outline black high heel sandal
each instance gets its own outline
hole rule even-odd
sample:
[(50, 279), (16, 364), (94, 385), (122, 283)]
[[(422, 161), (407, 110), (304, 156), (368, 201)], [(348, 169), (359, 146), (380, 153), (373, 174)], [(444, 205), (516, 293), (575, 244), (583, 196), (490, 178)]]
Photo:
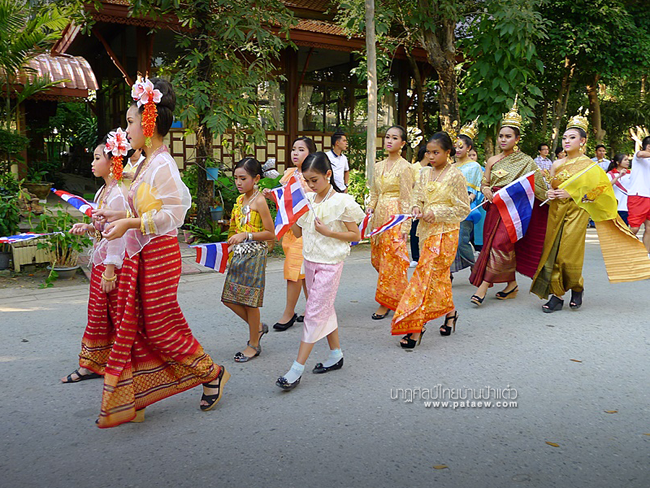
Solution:
[(477, 295), (472, 295), (470, 299), (471, 303), (478, 306), (482, 305), (483, 301), (484, 301), (485, 297), (481, 297)]
[(420, 336), (417, 340), (411, 339), (411, 334), (407, 334), (402, 340), (406, 339), (406, 343), (400, 341), (400, 346), (405, 349), (413, 349), (420, 344), (423, 336), (427, 329), (423, 328), (420, 334)]
[(502, 291), (497, 292), (495, 295), (496, 298), (502, 300), (510, 299), (514, 299), (517, 295), (518, 291), (518, 285), (516, 285), (513, 289), (508, 292)]
[(552, 313), (561, 310), (563, 307), (564, 301), (557, 296), (553, 295), (547, 303), (542, 306), (543, 313)]
[(201, 401), (205, 401), (208, 405), (200, 405), (200, 411), (208, 411), (215, 407), (220, 400), (223, 394), (223, 390), (225, 385), (230, 378), (230, 374), (226, 371), (225, 367), (221, 366), (221, 370), (219, 374), (216, 379), (219, 382), (215, 383), (204, 383), (204, 386), (208, 388), (218, 388), (219, 390), (218, 394), (210, 395), (202, 394)]
[(273, 328), (278, 331), (284, 331), (293, 326), (295, 322), (298, 318), (297, 314), (294, 313), (293, 317), (287, 322), (286, 323), (282, 323), (278, 322), (273, 325)]
[(570, 305), (571, 310), (577, 310), (582, 306), (583, 291), (579, 292), (574, 291), (572, 290)]
[[(448, 317), (445, 318), (445, 320), (444, 324), (440, 326), (440, 335), (443, 336), (447, 336), (451, 335), (452, 329), (453, 326), (453, 331), (455, 334), (455, 328), (458, 317), (458, 312), (456, 311), (454, 316)], [(453, 321), (452, 326), (448, 326), (447, 324), (449, 321)]]

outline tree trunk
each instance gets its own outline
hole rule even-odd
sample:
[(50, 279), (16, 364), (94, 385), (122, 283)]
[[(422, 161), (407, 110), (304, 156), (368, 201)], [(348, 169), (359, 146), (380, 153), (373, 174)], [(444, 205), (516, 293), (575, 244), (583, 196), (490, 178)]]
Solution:
[(495, 155), (495, 143), (494, 138), (492, 134), (488, 134), (485, 139), (483, 143), (484, 152), (484, 156), (485, 162), (491, 157)]
[(587, 86), (587, 92), (590, 106), (590, 110), (592, 129), (595, 134), (596, 143), (601, 144), (604, 140), (606, 132), (602, 127), (602, 121), (599, 98), (598, 95), (598, 83), (600, 76), (599, 74), (594, 74), (592, 79)]
[(424, 120), (424, 93), (423, 82), (420, 70), (415, 59), (413, 57), (411, 51), (407, 48), (405, 50), (413, 73), (413, 77), (415, 84), (415, 89), (417, 97), (416, 116), (417, 114), (417, 125), (424, 135), (425, 131)]
[(542, 114), (541, 129), (541, 133), (545, 135), (548, 129), (548, 110), (549, 102), (545, 99), (542, 104), (542, 110), (543, 110)]
[(565, 71), (557, 98), (555, 102), (554, 114), (552, 132), (552, 137), (551, 152), (554, 152), (558, 145), (560, 137), (560, 125), (565, 114), (571, 89), (571, 85), (574, 73), (575, 65), (570, 62), (569, 58), (565, 58)]
[(455, 71), (456, 61), (455, 36), (456, 19), (448, 17), (438, 11), (437, 2), (429, 0), (419, 0), (419, 9), (423, 15), (438, 18), (439, 25), (435, 30), (423, 29), (419, 35), (420, 42), (427, 53), (428, 60), (438, 74), (439, 86), (438, 96), (440, 121), (443, 128), (450, 128), (458, 125), (460, 121), (459, 106), (457, 92), (457, 80)]
[(646, 92), (647, 77), (647, 74), (644, 74), (641, 79), (641, 83), (640, 94), (642, 101), (645, 96)]
[(199, 167), (197, 173), (197, 196), (196, 200), (197, 212), (197, 226), (203, 228), (209, 228), (211, 220), (210, 208), (213, 204), (214, 182), (208, 180), (205, 169), (207, 159), (212, 157), (213, 152), (212, 143), (212, 135), (209, 129), (203, 123), (196, 132), (196, 163)]
[(367, 125), (366, 153), (366, 183), (369, 188), (374, 178), (374, 171), (376, 155), (377, 111), (377, 79), (376, 56), (376, 35), (374, 18), (375, 14), (375, 7), (374, 0), (365, 0), (367, 67), (368, 113)]

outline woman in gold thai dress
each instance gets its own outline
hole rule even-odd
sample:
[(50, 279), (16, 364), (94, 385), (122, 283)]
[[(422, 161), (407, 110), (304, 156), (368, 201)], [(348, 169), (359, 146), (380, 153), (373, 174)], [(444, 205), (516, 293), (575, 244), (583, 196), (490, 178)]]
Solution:
[(563, 296), (571, 289), (570, 309), (577, 310), (582, 306), (584, 283), (582, 273), (585, 251), (585, 239), (590, 216), (596, 224), (602, 252), (610, 281), (614, 282), (646, 279), (650, 274), (650, 262), (645, 255), (645, 249), (633, 235), (618, 214), (616, 198), (608, 178), (601, 167), (583, 154), (588, 126), (587, 118), (578, 114), (571, 119), (563, 136), (563, 147), (566, 152), (566, 157), (555, 161), (550, 169), (551, 187), (547, 193), (550, 202), (546, 237), (542, 256), (531, 286), (531, 292), (543, 299), (551, 298), (541, 309), (547, 314), (563, 309)]
[(440, 335), (448, 336), (455, 327), (458, 316), (453, 302), (450, 272), (450, 268), (455, 259), (458, 245), (460, 224), (470, 212), (470, 203), (466, 179), (461, 171), (450, 163), (449, 159), (455, 152), (453, 144), (448, 134), (440, 131), (430, 139), (426, 146), (425, 161), (430, 164), (422, 169), (415, 189), (412, 210), (415, 217), (420, 219), (418, 230), (421, 252), (417, 267), (399, 303), (392, 322), (391, 329), (392, 336), (406, 334), (400, 343), (402, 348), (411, 349), (419, 344), (427, 321), (446, 315), (445, 322), (440, 328)]
[(546, 197), (546, 185), (539, 168), (531, 157), (515, 149), (520, 139), (520, 129), (522, 119), (517, 110), (517, 99), (513, 107), (504, 117), (499, 134), (499, 142), (502, 152), (488, 159), (480, 191), (490, 203), (486, 204), (486, 213), (483, 232), (483, 246), (470, 275), (470, 282), (478, 288), (470, 301), (476, 305), (481, 305), (489, 288), (495, 283), (506, 283), (506, 287), (496, 294), (496, 298), (503, 300), (515, 298), (518, 291), (516, 272), (532, 277), (536, 271), (542, 251), (546, 227), (547, 209), (539, 206), (539, 202), (534, 203), (530, 222), (525, 236), (513, 245), (511, 241), (504, 223), (496, 206), (491, 204), (495, 192), (530, 172), (535, 172), (535, 197), (542, 202)]
[[(371, 228), (377, 228), (386, 223), (391, 215), (410, 213), (411, 199), (414, 182), (413, 171), (409, 162), (401, 156), (401, 151), (406, 143), (406, 132), (401, 126), (392, 126), (386, 133), (384, 140), (387, 158), (375, 164), (374, 178), (370, 190), (370, 201), (366, 213), (372, 213)], [(379, 273), (375, 298), (380, 306), (372, 316), (375, 321), (385, 318), (390, 310), (395, 311), (408, 284), (408, 269), (410, 264), (407, 247), (406, 237), (409, 233), (411, 225), (410, 220), (371, 238), (371, 261), (373, 266)]]

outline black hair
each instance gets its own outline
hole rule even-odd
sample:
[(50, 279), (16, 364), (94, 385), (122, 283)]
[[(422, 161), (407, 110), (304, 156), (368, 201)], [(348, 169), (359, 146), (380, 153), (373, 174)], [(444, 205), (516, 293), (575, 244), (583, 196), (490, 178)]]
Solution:
[(565, 150), (564, 149), (562, 146), (560, 146), (556, 148), (554, 152), (556, 157), (556, 158), (560, 156), (558, 155)]
[(418, 162), (421, 162), (423, 160), (426, 153), (426, 146), (421, 146), (419, 150), (418, 151), (417, 156), (416, 158)]
[(252, 177), (254, 178), (259, 175), (261, 179), (263, 176), (263, 172), (261, 163), (253, 157), (245, 157), (236, 164), (235, 169), (242, 168)]
[(538, 152), (541, 151), (544, 146), (547, 146), (545, 147), (549, 148), (549, 145), (546, 143), (540, 143), (538, 146)]
[[(575, 130), (580, 134), (580, 137), (586, 139), (587, 137), (585, 130), (579, 127), (573, 127), (569, 128)], [(605, 148), (605, 146), (601, 145), (596, 146), (596, 150), (599, 148), (597, 147), (601, 147)]]
[[(169, 131), (173, 122), (173, 113), (175, 109), (176, 101), (176, 95), (170, 82), (161, 78), (151, 78), (150, 81), (154, 84), (154, 89), (158, 89), (162, 94), (161, 101), (156, 104), (157, 113), (156, 122), (156, 131), (159, 135), (164, 137)], [(144, 111), (145, 105), (141, 105), (139, 109), (140, 114)]]
[(439, 145), (442, 149), (446, 151), (450, 151), (450, 156), (454, 156), (456, 152), (454, 145), (448, 133), (446, 132), (437, 132), (429, 139), (428, 143), (434, 142)]
[(408, 142), (407, 139), (407, 133), (405, 129), (402, 126), (398, 125), (394, 125), (390, 127), (389, 127), (386, 132), (387, 132), (392, 129), (398, 129), (400, 133), (400, 136), (403, 142)]
[(332, 171), (330, 178), (330, 183), (336, 192), (343, 193), (343, 191), (336, 185), (330, 161), (326, 153), (319, 151), (307, 156), (302, 165), (302, 173), (304, 174), (306, 171), (311, 170), (323, 175), (326, 175), (328, 171)]
[(608, 167), (607, 172), (608, 172), (616, 168), (617, 168), (618, 164), (622, 162), (623, 160), (627, 155), (623, 153), (617, 153), (613, 158), (610, 163)]
[(468, 152), (471, 148), (474, 148), (474, 143), (472, 139), (468, 136), (464, 134), (462, 134), (458, 136), (458, 139), (461, 139), (468, 148)]
[(331, 137), (331, 146), (333, 149), (336, 143), (336, 142), (346, 135), (344, 132), (340, 131), (336, 131)]
[(521, 132), (519, 128), (507, 125), (503, 125), (499, 130), (499, 133), (501, 129), (505, 127), (510, 128), (514, 133), (516, 138), (521, 136)]
[(648, 145), (650, 145), (650, 136), (647, 136), (642, 140), (641, 149), (645, 151)]
[[(606, 149), (605, 145), (601, 144), (597, 144), (599, 145), (596, 145), (595, 150), (596, 151), (600, 148)], [(586, 133), (581, 129), (577, 128), (580, 130), (582, 130), (582, 133), (585, 133), (585, 135), (582, 137), (586, 137)]]
[(292, 146), (297, 142), (299, 141), (303, 141), (307, 147), (309, 154), (314, 154), (317, 150), (317, 149), (314, 142), (311, 138), (303, 136), (299, 137), (298, 137), (293, 141)]

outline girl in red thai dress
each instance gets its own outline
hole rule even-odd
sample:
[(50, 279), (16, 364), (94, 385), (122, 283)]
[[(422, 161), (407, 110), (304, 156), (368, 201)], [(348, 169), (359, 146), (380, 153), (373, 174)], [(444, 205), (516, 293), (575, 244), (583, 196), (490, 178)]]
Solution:
[(126, 255), (119, 284), (118, 305), (121, 318), (116, 325), (115, 341), (106, 366), (101, 411), (98, 423), (100, 427), (111, 427), (134, 420), (144, 420), (144, 407), (195, 386), (204, 385), (200, 408), (203, 412), (212, 409), (221, 399), (224, 386), (230, 376), (223, 366), (216, 365), (193, 336), (177, 300), (177, 291), (181, 273), (181, 261), (177, 232), (191, 203), (189, 191), (181, 180), (177, 165), (162, 140), (172, 125), (175, 96), (172, 86), (163, 79), (144, 79), (135, 83), (132, 93), (135, 103), (127, 111), (127, 133), (134, 149), (144, 148), (146, 159), (137, 168), (128, 193), (129, 209), (126, 216), (107, 212), (102, 213), (109, 222), (103, 234), (109, 240), (125, 237)]
[[(95, 217), (92, 224), (76, 223), (69, 232), (78, 236), (89, 232), (95, 239), (91, 261), (92, 266), (88, 307), (88, 321), (82, 340), (79, 368), (61, 380), (64, 384), (102, 377), (113, 341), (117, 309), (117, 283), (124, 256), (124, 242), (121, 238), (109, 242), (101, 237), (102, 224)], [(94, 199), (98, 209), (108, 209), (124, 213), (127, 209), (124, 187), (121, 180), (122, 157), (130, 148), (124, 133), (119, 129), (108, 134), (102, 143), (95, 148), (92, 169), (94, 176), (105, 180), (105, 184), (99, 189)]]

